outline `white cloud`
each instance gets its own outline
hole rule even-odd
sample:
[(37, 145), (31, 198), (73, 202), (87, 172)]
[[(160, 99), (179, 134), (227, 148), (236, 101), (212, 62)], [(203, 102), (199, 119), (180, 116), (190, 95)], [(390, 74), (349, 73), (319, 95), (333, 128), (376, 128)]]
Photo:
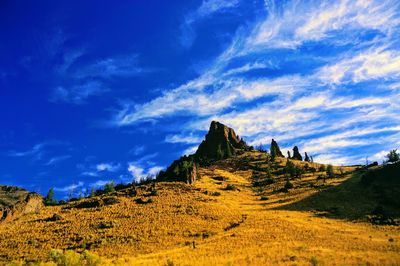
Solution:
[(351, 55), (334, 64), (328, 65), (322, 68), (317, 74), (323, 82), (334, 83), (338, 84), (348, 82), (352, 82), (356, 83), (367, 80), (374, 79), (394, 79), (398, 81), (400, 78), (400, 52), (393, 50), (387, 50), (383, 47), (380, 47), (361, 52), (356, 55)]
[(56, 187), (54, 189), (55, 191), (62, 192), (72, 192), (78, 188), (81, 187), (83, 187), (84, 183), (85, 182), (79, 181), (78, 183), (74, 183), (70, 185), (63, 187), (60, 188)]
[(160, 166), (153, 166), (148, 168), (147, 170), (142, 166), (136, 162), (131, 162), (129, 163), (128, 164), (128, 171), (132, 176), (134, 178), (135, 182), (138, 182), (142, 179), (148, 177), (152, 177), (154, 178), (158, 173), (160, 171), (164, 168)]
[(167, 135), (165, 139), (165, 142), (172, 143), (188, 143), (186, 144), (200, 143), (202, 139), (202, 137), (196, 136), (192, 134), (194, 133), (189, 133), (185, 135)]
[(54, 165), (59, 162), (71, 158), (71, 155), (66, 155), (62, 156), (54, 157), (49, 160), (47, 160), (49, 161), (44, 164), (48, 166), (50, 165)]
[(97, 171), (102, 172), (102, 171), (115, 172), (119, 170), (120, 168), (120, 164), (106, 163), (100, 163), (102, 164), (97, 164), (96, 167)]
[(399, 5), (397, 1), (391, 0), (374, 1), (372, 0), (349, 0), (327, 1), (316, 2), (306, 1), (289, 1), (276, 6), (275, 1), (266, 1), (266, 8), (268, 15), (265, 20), (259, 23), (255, 28), (247, 40), (248, 50), (252, 50), (266, 47), (271, 48), (289, 48), (294, 49), (308, 41), (319, 41), (329, 39), (334, 42), (337, 40), (350, 43), (355, 41), (354, 33), (367, 29), (374, 29), (386, 34), (391, 34), (393, 29), (398, 26), (400, 22), (398, 14), (398, 9)]

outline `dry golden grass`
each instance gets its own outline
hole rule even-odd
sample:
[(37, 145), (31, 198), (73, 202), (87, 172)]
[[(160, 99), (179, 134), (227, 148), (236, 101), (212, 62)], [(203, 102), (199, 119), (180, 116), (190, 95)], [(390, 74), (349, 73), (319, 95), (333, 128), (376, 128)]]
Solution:
[[(276, 182), (262, 189), (255, 190), (251, 183), (253, 170), (240, 170), (235, 166), (235, 161), (245, 157), (251, 158), (250, 164), (257, 164), (263, 166), (263, 154), (255, 152), (245, 154), (238, 158), (226, 160), (206, 169), (200, 168), (201, 179), (196, 183), (195, 188), (179, 183), (157, 183), (158, 196), (149, 196), (149, 192), (143, 191), (140, 197), (153, 199), (153, 203), (139, 204), (134, 201), (140, 196), (130, 197), (123, 192), (119, 192), (118, 198), (120, 202), (110, 206), (82, 209), (59, 207), (47, 207), (39, 214), (28, 215), (0, 226), (0, 259), (5, 260), (46, 261), (50, 250), (54, 248), (63, 249), (71, 249), (81, 253), (85, 245), (92, 252), (101, 256), (103, 265), (306, 265), (400, 265), (400, 228), (395, 226), (375, 226), (367, 223), (321, 217), (311, 207), (311, 203), (299, 204), (303, 201), (316, 195), (328, 187), (338, 187), (350, 179), (350, 175), (325, 181), (316, 180), (318, 174), (309, 174), (300, 180), (292, 181), (295, 187), (287, 193), (276, 191), (283, 187), (285, 180), (283, 176), (275, 176)], [(44, 221), (55, 213), (61, 214), (63, 220), (54, 222)], [(100, 223), (107, 225), (111, 222), (112, 228), (98, 229)], [(277, 165), (283, 166), (286, 160), (280, 160)], [(269, 200), (260, 200), (260, 196), (267, 196)], [(354, 170), (346, 167), (346, 171)], [(228, 191), (227, 185), (232, 185)]]

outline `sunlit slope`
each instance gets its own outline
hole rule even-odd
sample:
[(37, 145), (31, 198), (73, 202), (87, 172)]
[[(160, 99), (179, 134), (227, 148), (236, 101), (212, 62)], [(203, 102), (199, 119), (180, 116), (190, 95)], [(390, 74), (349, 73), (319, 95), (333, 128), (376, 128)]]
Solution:
[[(158, 183), (155, 188), (151, 185), (140, 188), (124, 190), (105, 197), (99, 207), (81, 203), (95, 199), (87, 199), (62, 207), (47, 207), (40, 214), (24, 216), (18, 220), (0, 226), (0, 249), (1, 259), (47, 260), (49, 250), (53, 248), (70, 249), (80, 252), (85, 248), (102, 257), (102, 264), (139, 265), (361, 265), (400, 265), (400, 230), (398, 226), (376, 226), (362, 221), (354, 222), (348, 217), (327, 215), (327, 211), (323, 209), (331, 204), (314, 202), (310, 204), (307, 200), (352, 180), (353, 167), (335, 168), (335, 171), (344, 173), (340, 177), (324, 180), (318, 178), (323, 172), (306, 173), (299, 179), (290, 180), (294, 187), (288, 191), (282, 190), (286, 182), (282, 169), (286, 163), (286, 159), (278, 159), (272, 169), (273, 183), (261, 186), (253, 185), (264, 178), (264, 168), (269, 167), (264, 153), (248, 152), (239, 156), (221, 161), (209, 167), (199, 169), (201, 179), (196, 181), (195, 187), (177, 183)], [(49, 221), (55, 212), (63, 218), (58, 221)], [(110, 197), (116, 197), (117, 201), (110, 205), (105, 204)], [(305, 162), (293, 162), (298, 165)]]

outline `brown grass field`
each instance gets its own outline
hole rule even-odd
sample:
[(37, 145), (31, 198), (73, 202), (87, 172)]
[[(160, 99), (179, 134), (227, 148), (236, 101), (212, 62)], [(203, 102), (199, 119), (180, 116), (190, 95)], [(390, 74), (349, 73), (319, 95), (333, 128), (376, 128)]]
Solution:
[[(370, 211), (374, 203), (366, 192), (358, 188), (359, 176), (353, 175), (354, 167), (335, 168), (335, 172), (343, 172), (339, 177), (325, 180), (317, 179), (319, 173), (307, 173), (300, 179), (292, 180), (294, 187), (287, 192), (281, 191), (286, 179), (278, 173), (273, 173), (274, 184), (254, 188), (252, 181), (255, 166), (261, 169), (266, 166), (264, 154), (259, 152), (249, 152), (238, 157), (222, 161), (210, 167), (200, 169), (201, 179), (193, 186), (177, 183), (157, 183), (154, 189), (149, 185), (136, 188), (136, 196), (130, 188), (100, 197), (85, 199), (62, 206), (45, 207), (40, 213), (25, 215), (14, 221), (0, 224), (0, 265), (18, 265), (26, 263), (48, 265), (54, 265), (50, 260), (50, 251), (56, 249), (64, 250), (64, 265), (80, 265), (79, 255), (87, 249), (93, 258), (85, 260), (87, 265), (400, 265), (400, 228), (396, 226), (373, 225), (362, 218)], [(242, 158), (251, 158), (248, 162), (250, 169), (236, 167)], [(276, 170), (283, 166), (287, 160), (281, 159), (276, 162)], [(62, 218), (53, 222), (50, 218), (56, 213)]]

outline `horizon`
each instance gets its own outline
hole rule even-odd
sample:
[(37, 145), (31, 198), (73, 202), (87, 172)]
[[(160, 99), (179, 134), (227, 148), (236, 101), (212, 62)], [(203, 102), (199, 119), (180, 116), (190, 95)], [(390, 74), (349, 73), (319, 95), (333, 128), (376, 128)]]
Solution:
[(0, 184), (18, 186), (44, 195), (53, 187), (57, 198), (66, 199), (72, 189), (77, 195), (85, 188), (99, 188), (108, 182), (125, 183), (159, 172), (180, 156), (193, 153), (204, 137), (213, 119), (233, 128), (249, 145), (257, 146), (263, 144), (267, 150), (272, 138), (278, 142), (284, 155), (297, 144), (303, 156), (306, 151), (316, 162), (344, 165), (365, 164), (366, 159), (381, 163), (387, 153), (400, 147), (400, 38), (400, 3), (394, 0), (374, 1), (285, 1), (201, 0), (182, 3), (155, 1), (120, 3), (108, 5), (104, 2), (92, 1), (76, 4), (65, 1), (33, 3), (18, 1), (5, 1), (0, 4), (0, 35), (3, 41), (0, 45), (0, 110), (2, 125), (0, 129)]

